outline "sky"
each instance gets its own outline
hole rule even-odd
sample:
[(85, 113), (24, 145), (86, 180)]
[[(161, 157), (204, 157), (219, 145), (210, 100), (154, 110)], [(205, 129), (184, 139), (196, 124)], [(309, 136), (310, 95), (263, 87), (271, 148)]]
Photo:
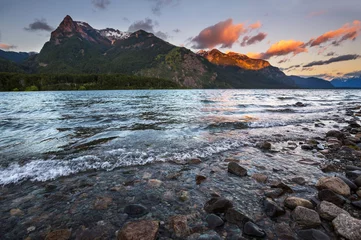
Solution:
[(95, 28), (100, 29), (109, 27), (125, 31), (135, 31), (139, 29), (152, 32), (157, 36), (175, 45), (187, 47), (194, 52), (216, 48), (223, 52), (237, 52), (253, 58), (265, 59), (274, 66), (278, 67), (288, 75), (313, 76), (329, 79), (336, 77), (361, 75), (361, 0), (355, 0), (173, 0), (0, 0), (0, 49), (14, 51), (39, 52), (43, 46), (45, 42), (49, 40), (51, 32), (57, 27), (66, 15), (70, 15), (75, 21), (85, 21)]

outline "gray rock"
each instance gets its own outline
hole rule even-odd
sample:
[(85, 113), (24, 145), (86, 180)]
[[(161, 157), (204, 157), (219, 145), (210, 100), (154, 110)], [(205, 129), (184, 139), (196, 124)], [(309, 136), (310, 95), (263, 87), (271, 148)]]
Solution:
[(341, 132), (337, 130), (330, 130), (330, 131), (326, 133), (326, 137), (334, 137), (338, 139), (343, 139), (345, 137), (344, 133)]
[(263, 237), (265, 236), (265, 232), (258, 226), (254, 223), (249, 221), (245, 224), (243, 229), (243, 233), (250, 236), (259, 237)]
[(247, 175), (247, 170), (241, 166), (237, 163), (234, 162), (230, 162), (228, 165), (228, 172), (229, 172), (238, 176), (242, 177)]
[(300, 185), (304, 185), (306, 182), (306, 180), (302, 177), (295, 177), (291, 179), (291, 181)]
[(343, 206), (346, 200), (341, 196), (338, 195), (334, 192), (328, 189), (324, 189), (319, 192), (318, 195), (319, 200), (323, 201), (327, 201), (332, 203), (338, 206)]
[(287, 240), (296, 240), (295, 235), (290, 227), (287, 223), (283, 222), (281, 223), (277, 223), (275, 229), (276, 229), (276, 233), (278, 237), (278, 239)]
[(211, 199), (205, 204), (204, 209), (207, 213), (225, 213), (228, 209), (233, 207), (233, 205), (231, 201), (227, 199), (220, 197), (218, 198), (213, 198)]
[(222, 226), (224, 223), (224, 221), (218, 216), (214, 214), (211, 214), (206, 217), (206, 221), (208, 225), (209, 228), (214, 229), (214, 228)]
[(349, 215), (343, 214), (339, 214), (332, 222), (336, 233), (347, 239), (352, 240), (360, 240), (361, 238), (361, 220), (356, 219), (352, 217)]
[(318, 230), (314, 229), (308, 229), (306, 230), (301, 230), (297, 233), (300, 238), (300, 239), (305, 240), (330, 240), (330, 238), (324, 233)]
[(291, 187), (290, 187), (283, 182), (281, 181), (277, 181), (271, 184), (272, 189), (273, 188), (279, 188), (283, 189), (283, 191), (288, 193), (292, 193), (294, 192)]
[(218, 234), (218, 233), (214, 231), (210, 231), (208, 232), (203, 234), (199, 236), (197, 240), (222, 240), (222, 239)]
[(147, 208), (140, 204), (132, 204), (127, 206), (126, 206), (124, 210), (124, 213), (128, 214), (131, 217), (140, 217), (147, 214), (148, 212)]
[(308, 200), (302, 198), (294, 197), (287, 197), (284, 201), (284, 205), (287, 207), (291, 209), (295, 209), (298, 206), (302, 206), (311, 209), (313, 208), (313, 204)]
[(321, 177), (318, 181), (316, 185), (317, 188), (320, 189), (328, 189), (333, 191), (338, 194), (340, 194), (346, 196), (350, 195), (350, 188), (344, 181), (337, 177)]
[(292, 211), (292, 216), (295, 221), (297, 222), (300, 227), (305, 228), (309, 228), (316, 227), (322, 224), (319, 216), (317, 212), (313, 210), (301, 206), (297, 206), (293, 212)]
[(264, 207), (264, 210), (267, 216), (271, 217), (275, 217), (280, 216), (284, 214), (285, 214), (285, 210), (279, 206), (275, 202), (268, 198), (266, 198), (263, 203)]
[(351, 165), (347, 165), (345, 168), (347, 169), (345, 170), (352, 170), (350, 171), (355, 170), (361, 170), (361, 167), (359, 167)]
[(330, 202), (324, 201), (323, 200), (319, 206), (318, 211), (320, 216), (325, 219), (331, 221), (335, 218), (340, 214), (342, 213), (345, 214), (349, 214), (348, 212), (341, 208)]
[(357, 201), (355, 201), (351, 203), (352, 205), (358, 208), (361, 208), (361, 200)]
[(284, 193), (284, 190), (280, 188), (274, 188), (276, 189), (266, 190), (265, 189), (265, 193), (264, 193), (266, 197), (272, 198), (276, 198), (280, 196)]
[(250, 221), (252, 221), (249, 217), (241, 212), (236, 210), (237, 209), (231, 208), (227, 210), (225, 217), (227, 222), (234, 224), (236, 224), (241, 227), (242, 226), (247, 222)]
[(270, 143), (266, 141), (262, 142), (257, 143), (257, 144), (256, 146), (261, 149), (266, 150), (270, 150), (272, 146), (271, 143)]
[(351, 190), (356, 190), (358, 187), (351, 181), (347, 178), (342, 176), (337, 176), (342, 180), (349, 186)]
[(303, 144), (302, 146), (301, 144), (301, 149), (306, 150), (312, 150), (313, 148), (314, 147), (308, 144)]
[(356, 180), (360, 175), (361, 177), (361, 171), (359, 170), (354, 170), (352, 171), (346, 171), (346, 177), (352, 180)]

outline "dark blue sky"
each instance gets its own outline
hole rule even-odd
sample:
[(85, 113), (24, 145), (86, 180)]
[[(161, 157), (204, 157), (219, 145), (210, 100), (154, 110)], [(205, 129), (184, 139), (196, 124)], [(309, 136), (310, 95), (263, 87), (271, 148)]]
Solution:
[(361, 70), (361, 43), (359, 34), (361, 29), (361, 0), (346, 0), (342, 1), (330, 0), (192, 0), (64, 0), (0, 0), (0, 48), (15, 51), (40, 51), (45, 42), (49, 39), (51, 30), (57, 27), (65, 16), (69, 15), (75, 20), (88, 22), (92, 26), (98, 29), (110, 27), (125, 31), (131, 26), (147, 28), (173, 44), (190, 48), (194, 51), (210, 48), (217, 48), (224, 52), (231, 51), (242, 53), (254, 57), (267, 59), (272, 64), (283, 69), (287, 74), (310, 75), (338, 75)]

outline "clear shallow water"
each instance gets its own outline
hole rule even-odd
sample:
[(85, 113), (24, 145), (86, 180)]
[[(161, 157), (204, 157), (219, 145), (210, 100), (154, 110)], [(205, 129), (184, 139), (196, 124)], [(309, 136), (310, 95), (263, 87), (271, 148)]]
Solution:
[[(361, 103), (361, 91), (357, 90), (187, 90), (168, 90), (152, 91), (141, 90), (137, 91), (105, 91), (59, 92), (0, 93), (0, 185), (26, 180), (43, 181), (91, 169), (111, 170), (118, 167), (144, 164), (158, 161), (181, 160), (198, 157), (204, 158), (229, 150), (236, 149), (249, 144), (249, 139), (253, 136), (261, 136), (265, 139), (283, 129), (290, 131), (298, 129), (299, 125), (312, 124), (317, 120), (331, 120), (344, 105)], [(294, 107), (295, 102), (304, 102), (305, 107)]]

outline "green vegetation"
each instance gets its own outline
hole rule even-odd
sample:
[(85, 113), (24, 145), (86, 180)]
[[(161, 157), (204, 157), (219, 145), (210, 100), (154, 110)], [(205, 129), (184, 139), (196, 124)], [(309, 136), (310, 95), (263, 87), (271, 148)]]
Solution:
[(162, 79), (148, 77), (132, 76), (121, 74), (34, 74), (12, 73), (0, 73), (0, 91), (39, 91), (62, 90), (105, 90), (128, 89), (177, 89), (181, 88), (179, 85), (171, 81)]

